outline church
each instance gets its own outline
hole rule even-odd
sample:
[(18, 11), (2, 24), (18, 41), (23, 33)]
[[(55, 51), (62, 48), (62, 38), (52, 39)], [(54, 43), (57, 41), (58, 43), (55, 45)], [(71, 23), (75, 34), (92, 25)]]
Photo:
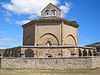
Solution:
[(75, 57), (82, 56), (94, 56), (96, 53), (95, 49), (93, 48), (78, 47), (78, 28), (79, 26), (76, 21), (66, 20), (62, 18), (61, 17), (61, 10), (51, 3), (47, 5), (41, 12), (41, 18), (34, 20), (31, 21), (27, 23), (22, 26), (23, 28), (23, 46), (16, 47), (7, 49), (5, 49), (4, 56), (5, 57), (24, 57), (22, 58), (29, 57), (38, 58), (42, 58), (55, 57), (53, 58), (60, 57), (66, 57), (77, 56)]
[(24, 37), (23, 40), (23, 45), (36, 46), (64, 46), (62, 45), (71, 46), (78, 46), (78, 29), (77, 31), (78, 25), (75, 21), (68, 21), (61, 18), (61, 10), (53, 5), (53, 4), (50, 3), (49, 5), (44, 8), (41, 12), (41, 18), (37, 20), (34, 20), (24, 25), (23, 26), (24, 33), (23, 36)]

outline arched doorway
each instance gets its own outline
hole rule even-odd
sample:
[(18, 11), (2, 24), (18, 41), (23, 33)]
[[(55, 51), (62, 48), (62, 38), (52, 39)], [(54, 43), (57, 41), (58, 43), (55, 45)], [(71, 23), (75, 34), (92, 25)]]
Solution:
[(25, 52), (25, 57), (34, 57), (34, 53), (32, 49), (26, 49)]

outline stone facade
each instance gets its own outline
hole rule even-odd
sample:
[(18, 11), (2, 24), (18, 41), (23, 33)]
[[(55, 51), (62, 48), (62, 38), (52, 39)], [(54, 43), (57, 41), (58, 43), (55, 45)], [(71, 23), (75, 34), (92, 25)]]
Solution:
[(35, 46), (33, 45), (37, 46), (35, 45), (42, 46), (48, 46), (48, 43), (51, 42), (51, 45), (56, 46), (60, 46), (58, 45), (63, 46), (63, 45), (70, 46), (78, 46), (78, 32), (77, 28), (70, 26), (67, 25), (62, 22), (60, 23), (38, 23), (34, 25), (31, 25), (27, 27), (24, 27), (24, 37), (23, 42), (24, 40), (23, 44), (25, 45), (29, 45), (33, 46), (31, 45)]
[(0, 62), (1, 67), (0, 65), (0, 67), (3, 68), (28, 68), (39, 69), (37, 68), (42, 69), (61, 69), (76, 68), (74, 69), (83, 68), (87, 68), (85, 69), (90, 68), (95, 68), (100, 67), (100, 62), (97, 61), (100, 60), (100, 57), (82, 57), (84, 58), (80, 57), (82, 58), (78, 57), (71, 57), (69, 58), (4, 58), (0, 59), (1, 64)]

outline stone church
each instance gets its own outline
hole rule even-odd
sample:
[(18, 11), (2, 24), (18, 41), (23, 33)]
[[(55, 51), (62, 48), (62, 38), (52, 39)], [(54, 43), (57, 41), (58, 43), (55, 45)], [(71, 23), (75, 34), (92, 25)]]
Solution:
[[(64, 20), (66, 19), (61, 18), (61, 10), (54, 5), (50, 3), (50, 4), (47, 5), (41, 12), (41, 18), (39, 19), (33, 20), (28, 23), (27, 23), (21, 27), (23, 27), (23, 46), (16, 47), (12, 48), (6, 49), (4, 55), (6, 57), (32, 57), (37, 58), (54, 57), (64, 57), (77, 56), (81, 55), (78, 53), (80, 53), (78, 45), (78, 29), (79, 25), (75, 22), (77, 21)], [(82, 51), (88, 51), (86, 50), (90, 51), (90, 48), (81, 48)], [(93, 48), (91, 51), (93, 52)], [(82, 54), (85, 52), (81, 53)]]
[(23, 36), (24, 36), (23, 41), (23, 45), (36, 46), (64, 46), (62, 45), (71, 46), (78, 46), (78, 23), (77, 25), (75, 21), (68, 21), (61, 18), (61, 10), (53, 5), (53, 4), (50, 3), (49, 5), (44, 8), (41, 12), (41, 17), (43, 17), (37, 20), (34, 20), (24, 25), (23, 26), (24, 33)]

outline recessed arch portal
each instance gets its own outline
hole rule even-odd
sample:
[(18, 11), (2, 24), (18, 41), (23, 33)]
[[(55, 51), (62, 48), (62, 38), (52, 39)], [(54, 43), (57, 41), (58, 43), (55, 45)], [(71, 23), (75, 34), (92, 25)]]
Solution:
[(59, 40), (58, 39), (54, 34), (50, 33), (47, 33), (43, 34), (40, 38), (41, 44), (42, 44), (46, 45), (46, 42), (48, 44), (49, 43), (51, 45), (59, 45)]

